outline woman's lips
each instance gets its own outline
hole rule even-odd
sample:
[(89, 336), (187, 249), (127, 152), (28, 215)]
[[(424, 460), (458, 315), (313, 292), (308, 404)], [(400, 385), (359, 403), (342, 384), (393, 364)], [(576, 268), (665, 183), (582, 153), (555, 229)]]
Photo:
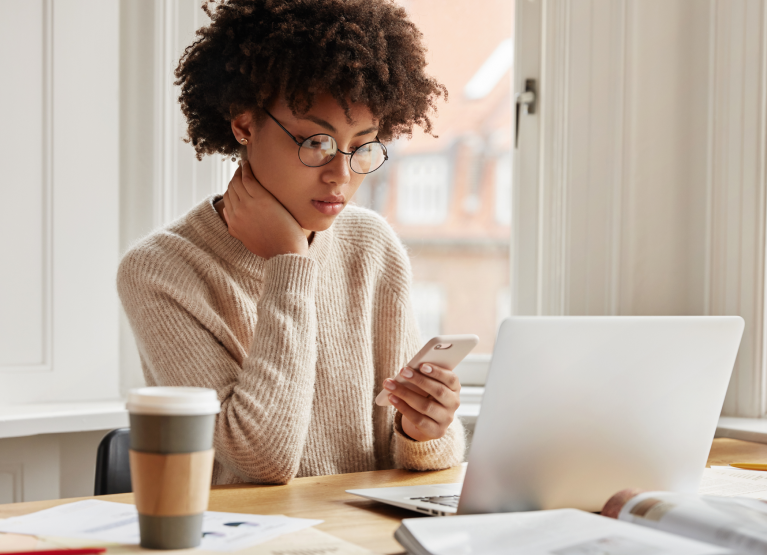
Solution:
[(344, 206), (344, 202), (327, 202), (316, 200), (312, 200), (313, 206), (320, 212), (326, 215), (338, 215), (342, 210)]

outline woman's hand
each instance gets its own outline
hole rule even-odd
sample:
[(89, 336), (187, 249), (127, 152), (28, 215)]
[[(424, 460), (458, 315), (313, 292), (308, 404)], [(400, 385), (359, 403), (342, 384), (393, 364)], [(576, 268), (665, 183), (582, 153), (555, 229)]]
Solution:
[(304, 256), (308, 254), (308, 243), (306, 234), (295, 219), (274, 196), (261, 185), (255, 177), (248, 162), (243, 160), (234, 175), (223, 198), (224, 204), (223, 214), (230, 234), (239, 240), (253, 253), (267, 259), (280, 254), (299, 254)]
[(390, 392), (389, 400), (398, 411), (402, 413), (402, 429), (411, 438), (417, 441), (426, 441), (442, 437), (453, 420), (457, 409), (460, 405), (460, 382), (455, 373), (429, 363), (423, 363), (419, 372), (405, 366), (399, 374), (410, 384), (417, 386), (424, 394), (398, 383), (392, 379), (385, 380), (384, 387)]

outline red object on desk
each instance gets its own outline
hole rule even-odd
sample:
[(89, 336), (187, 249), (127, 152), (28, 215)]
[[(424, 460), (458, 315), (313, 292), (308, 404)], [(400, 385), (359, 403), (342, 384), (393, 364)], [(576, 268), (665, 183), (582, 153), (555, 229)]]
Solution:
[(15, 552), (0, 552), (0, 555), (28, 555), (32, 554), (37, 555), (96, 555), (106, 552), (106, 548), (84, 548), (76, 549), (39, 550)]

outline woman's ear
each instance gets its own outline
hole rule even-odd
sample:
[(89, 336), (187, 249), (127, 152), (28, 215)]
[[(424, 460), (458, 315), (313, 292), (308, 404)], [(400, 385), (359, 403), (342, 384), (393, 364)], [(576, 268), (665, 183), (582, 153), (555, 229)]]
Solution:
[(253, 138), (254, 122), (252, 112), (247, 111), (238, 115), (233, 119), (231, 121), (231, 126), (235, 139), (241, 144), (247, 144), (251, 142)]
[(243, 112), (231, 120), (231, 126), (234, 137), (240, 145), (239, 152), (239, 159), (248, 161), (248, 151), (249, 145), (253, 143), (253, 134), (255, 127), (252, 112)]

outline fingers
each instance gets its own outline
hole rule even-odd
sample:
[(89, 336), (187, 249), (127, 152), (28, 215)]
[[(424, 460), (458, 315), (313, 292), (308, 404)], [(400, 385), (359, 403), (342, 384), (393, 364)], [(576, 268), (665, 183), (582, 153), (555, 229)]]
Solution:
[(390, 395), (389, 400), (395, 408), (419, 430), (431, 437), (437, 437), (440, 426), (436, 421), (411, 407), (404, 401), (395, 395)]
[(242, 161), (240, 167), (238, 168), (240, 180), (235, 184), (241, 200), (246, 200), (248, 196), (257, 199), (263, 200), (263, 197), (266, 196), (279, 202), (274, 195), (260, 183), (253, 172), (249, 161)]
[(460, 381), (454, 371), (452, 371), (430, 363), (425, 363), (420, 366), (420, 371), (422, 376), (427, 376), (443, 384), (453, 391), (458, 392), (460, 391)]
[[(385, 380), (384, 386), (389, 393), (389, 401), (403, 416), (402, 424), (404, 432), (415, 441), (423, 441), (442, 437), (454, 419), (456, 410), (460, 405), (460, 381), (452, 371), (430, 364), (422, 364), (418, 371), (406, 367), (401, 370), (397, 380), (403, 379), (405, 383), (390, 379)], [(423, 396), (423, 391), (429, 395)]]
[(399, 373), (400, 377), (397, 381), (398, 385), (403, 386), (420, 395), (424, 397), (430, 395), (415, 384), (405, 379), (405, 377), (408, 373), (412, 376), (415, 371), (408, 367), (403, 367)]
[(644, 491), (637, 488), (633, 488), (631, 489), (624, 489), (612, 496), (606, 503), (601, 512), (601, 515), (606, 517), (618, 519), (621, 511), (627, 502), (634, 497)]
[[(444, 404), (438, 400), (430, 396), (425, 397), (416, 393), (403, 385), (397, 383), (393, 380), (388, 380), (384, 383), (384, 387), (391, 393), (390, 397), (395, 397), (409, 406), (421, 414), (428, 417), (437, 422), (443, 423), (452, 421), (452, 415), (459, 405), (458, 400), (446, 399)], [(392, 403), (399, 409), (401, 404)]]
[(235, 211), (240, 202), (240, 198), (234, 187), (234, 183), (238, 177), (238, 172), (241, 172), (241, 168), (238, 167), (228, 185), (227, 190), (224, 195), (225, 206), (230, 206), (230, 214)]
[(254, 175), (251, 167), (249, 161), (244, 161), (244, 159), (241, 163), (240, 168), (242, 171), (242, 176), (243, 182), (251, 181), (258, 182)]
[(236, 211), (239, 200), (235, 193), (231, 189), (231, 185), (224, 194), (223, 197), (225, 209), (229, 208), (228, 209), (230, 216)]
[(234, 175), (229, 185), (229, 189), (231, 189), (237, 194), (239, 202), (245, 201), (252, 196), (243, 183), (243, 170), (241, 165), (237, 170)]
[(431, 364), (422, 364), (419, 372), (414, 372), (407, 368), (400, 372), (401, 376), (406, 379), (408, 384), (414, 385), (448, 408), (453, 410), (457, 409), (459, 405), (460, 381), (454, 372)]
[(253, 172), (249, 161), (243, 161), (241, 166), (242, 170), (242, 180), (243, 186), (249, 195), (255, 198), (260, 194), (266, 193), (272, 196), (270, 192), (258, 181)]
[(392, 379), (386, 379), (383, 383), (383, 387), (389, 394), (396, 392), (402, 398), (405, 394), (405, 390), (421, 398), (427, 398), (428, 394), (413, 384), (399, 382)]
[(251, 252), (266, 259), (282, 254), (291, 254), (308, 255), (307, 237), (297, 220), (274, 195), (255, 178), (250, 165), (246, 162), (242, 162), (235, 172), (224, 195), (225, 219), (230, 235), (240, 241)]

